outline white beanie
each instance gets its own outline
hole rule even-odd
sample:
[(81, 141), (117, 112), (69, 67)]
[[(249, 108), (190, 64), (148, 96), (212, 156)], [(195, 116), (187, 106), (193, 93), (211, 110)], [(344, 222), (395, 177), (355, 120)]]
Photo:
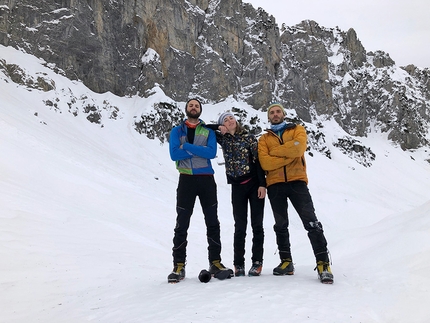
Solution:
[(218, 120), (218, 124), (221, 125), (223, 124), (226, 117), (230, 116), (234, 117), (234, 115), (229, 111), (222, 113), (219, 118)]

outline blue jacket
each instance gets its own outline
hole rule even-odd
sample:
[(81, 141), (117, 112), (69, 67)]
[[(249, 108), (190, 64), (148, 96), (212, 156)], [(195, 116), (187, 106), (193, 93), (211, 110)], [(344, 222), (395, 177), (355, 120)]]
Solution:
[(193, 144), (188, 142), (187, 133), (188, 129), (184, 121), (178, 126), (174, 127), (170, 133), (169, 144), (170, 156), (172, 160), (176, 162), (176, 167), (181, 174), (196, 175), (207, 175), (214, 174), (210, 159), (215, 158), (217, 150), (216, 136), (213, 130), (207, 128), (204, 122), (201, 120), (195, 130), (195, 135)]

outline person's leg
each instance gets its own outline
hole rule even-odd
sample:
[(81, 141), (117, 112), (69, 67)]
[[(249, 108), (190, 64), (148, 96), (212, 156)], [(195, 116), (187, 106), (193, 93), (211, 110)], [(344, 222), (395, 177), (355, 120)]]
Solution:
[(313, 249), (315, 257), (317, 261), (321, 260), (327, 262), (329, 261), (326, 238), (325, 238), (322, 224), (317, 219), (312, 199), (308, 188), (305, 182), (299, 181), (291, 183), (292, 192), (290, 195), (290, 200), (300, 217), (305, 229), (307, 230), (309, 239)]
[(258, 183), (252, 183), (249, 192), (250, 213), (252, 232), (253, 230), (252, 251), (252, 261), (254, 262), (258, 261), (262, 263), (263, 262), (264, 244), (264, 230), (263, 223), (264, 211), (265, 199), (258, 198)]
[(268, 196), (272, 209), (275, 222), (274, 226), (274, 230), (276, 235), (276, 241), (278, 246), (280, 259), (292, 259), (291, 255), (289, 234), (288, 225), (289, 227), (288, 212), (287, 189), (287, 183), (279, 183), (268, 186), (268, 192)]
[(234, 249), (234, 260), (233, 264), (236, 266), (244, 266), (245, 258), (244, 260), (245, 250), (245, 243), (247, 224), (247, 215), (248, 201), (246, 191), (244, 185), (237, 184), (233, 184), (231, 197), (232, 201), (233, 217), (235, 222), (234, 225), (235, 229), (234, 234), (234, 241), (233, 245)]
[(196, 197), (195, 185), (193, 183), (193, 176), (180, 176), (177, 191), (177, 196), (176, 209), (177, 213), (176, 224), (174, 231), (173, 244), (173, 260), (174, 264), (181, 263), (185, 264), (186, 260), (187, 232), (189, 227), (191, 215), (192, 215)]
[(198, 194), (200, 201), (205, 220), (207, 230), (208, 252), (208, 257), (210, 264), (215, 260), (221, 260), (221, 252), (220, 229), (220, 224), (218, 218), (217, 209), (218, 205), (217, 200), (217, 187), (213, 176), (198, 176), (199, 180), (198, 186), (199, 190)]

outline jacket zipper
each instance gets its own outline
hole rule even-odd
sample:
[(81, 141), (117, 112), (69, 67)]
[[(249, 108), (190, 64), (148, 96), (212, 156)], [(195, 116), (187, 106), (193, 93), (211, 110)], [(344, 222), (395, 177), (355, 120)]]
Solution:
[[(282, 136), (278, 136), (274, 131), (270, 130), (274, 136), (275, 135), (277, 137), (281, 145), (283, 144), (283, 141)], [(283, 167), (284, 173), (284, 179), (287, 184), (287, 173), (286, 166)]]

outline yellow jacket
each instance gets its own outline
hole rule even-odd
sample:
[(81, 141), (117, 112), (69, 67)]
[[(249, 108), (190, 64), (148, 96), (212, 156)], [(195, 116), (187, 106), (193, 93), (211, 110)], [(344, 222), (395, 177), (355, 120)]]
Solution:
[(288, 124), (286, 129), (283, 133), (281, 138), (271, 130), (261, 136), (258, 143), (258, 154), (260, 163), (262, 168), (266, 174), (266, 180), (267, 186), (277, 183), (284, 182), (298, 181), (299, 180), (308, 183), (304, 154), (307, 148), (307, 135), (304, 127), (300, 125)]

